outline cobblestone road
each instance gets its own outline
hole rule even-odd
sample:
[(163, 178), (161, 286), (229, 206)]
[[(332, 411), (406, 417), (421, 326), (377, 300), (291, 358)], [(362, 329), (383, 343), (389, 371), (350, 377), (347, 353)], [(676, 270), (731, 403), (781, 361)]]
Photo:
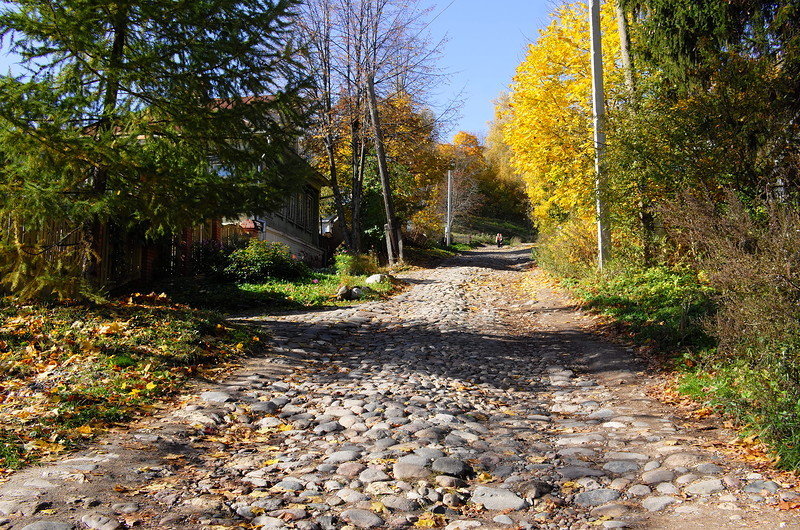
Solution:
[(250, 360), (228, 380), (189, 397), (178, 410), (109, 437), (90, 450), (57, 463), (20, 472), (0, 488), (0, 524), (30, 530), (145, 528), (293, 528), (303, 529), (441, 527), (453, 530), (472, 528), (800, 528), (797, 512), (776, 509), (799, 498), (786, 484), (780, 484), (714, 452), (713, 434), (681, 421), (673, 411), (644, 395), (649, 378), (626, 350), (599, 341), (583, 330), (590, 318), (569, 307), (565, 299), (542, 285), (534, 298), (518, 289), (524, 263), (528, 250), (478, 250), (435, 269), (408, 274), (411, 288), (390, 300), (343, 309), (279, 316), (249, 316), (238, 319), (270, 330), (276, 343), (273, 356)]

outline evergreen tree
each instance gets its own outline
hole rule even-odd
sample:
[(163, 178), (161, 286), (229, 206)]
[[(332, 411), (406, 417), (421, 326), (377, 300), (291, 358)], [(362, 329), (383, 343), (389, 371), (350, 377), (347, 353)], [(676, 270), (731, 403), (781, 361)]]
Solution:
[(288, 190), (300, 185), (300, 167), (291, 148), (303, 119), (299, 95), (304, 83), (291, 41), (290, 26), (297, 0), (122, 0), (116, 3), (93, 0), (13, 0), (0, 7), (0, 44), (21, 57), (22, 75), (0, 77), (0, 212), (4, 283), (17, 291), (47, 276), (48, 264), (36, 259), (47, 250), (33, 234), (64, 233), (58, 245), (70, 240), (75, 254), (72, 263), (91, 263), (99, 260), (96, 243), (103, 226), (110, 221), (151, 235), (166, 234), (208, 218), (263, 212), (275, 207)]

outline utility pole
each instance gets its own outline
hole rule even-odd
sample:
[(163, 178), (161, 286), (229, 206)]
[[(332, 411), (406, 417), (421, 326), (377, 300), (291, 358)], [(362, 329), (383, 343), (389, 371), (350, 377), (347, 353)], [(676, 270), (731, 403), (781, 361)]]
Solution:
[(453, 185), (452, 176), (452, 170), (448, 170), (447, 181), (447, 202), (446, 225), (445, 237), (447, 246), (452, 245), (452, 189)]
[(610, 233), (607, 210), (605, 202), (605, 190), (606, 186), (603, 162), (606, 143), (605, 126), (605, 104), (603, 78), (602, 47), (602, 39), (600, 21), (600, 0), (591, 0), (590, 11), (591, 41), (591, 64), (592, 72), (594, 132), (595, 162), (595, 198), (597, 223), (598, 267), (601, 271), (608, 262), (610, 250)]

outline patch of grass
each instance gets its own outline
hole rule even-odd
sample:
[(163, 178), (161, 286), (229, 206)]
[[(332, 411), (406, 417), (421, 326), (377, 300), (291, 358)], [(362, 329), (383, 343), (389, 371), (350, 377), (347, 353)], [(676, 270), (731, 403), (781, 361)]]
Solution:
[(171, 299), (192, 307), (227, 312), (231, 311), (258, 310), (267, 311), (329, 306), (351, 305), (358, 302), (344, 302), (335, 300), (336, 293), (342, 285), (364, 287), (365, 296), (360, 301), (377, 300), (391, 293), (397, 287), (390, 281), (366, 286), (365, 281), (368, 275), (342, 275), (330, 269), (312, 272), (301, 278), (292, 280), (272, 279), (259, 283), (246, 283), (242, 284), (203, 282), (195, 279), (184, 279), (174, 280), (159, 286)]
[(94, 305), (43, 304), (22, 306), (5, 299), (0, 306), (0, 391), (4, 396), (0, 418), (0, 470), (14, 468), (89, 439), (111, 424), (129, 419), (184, 389), (188, 378), (200, 373), (209, 374), (234, 356), (261, 353), (268, 337), (261, 332), (227, 324), (220, 315), (173, 304), (160, 296), (134, 296), (127, 300)]
[(671, 351), (712, 346), (714, 342), (703, 328), (702, 321), (713, 313), (714, 305), (711, 300), (711, 289), (699, 281), (696, 274), (689, 270), (681, 270), (664, 267), (655, 267), (642, 270), (627, 270), (607, 275), (593, 274), (567, 282), (573, 292), (591, 308), (614, 318), (627, 327), (633, 339), (640, 344), (651, 344), (663, 351)]
[(6, 432), (0, 428), (0, 466), (10, 469), (19, 469), (26, 461), (26, 452), (24, 448), (22, 440), (17, 436)]
[(317, 307), (329, 305), (352, 305), (353, 302), (341, 302), (335, 300), (336, 293), (343, 284), (352, 287), (359, 286), (363, 288), (365, 295), (360, 301), (377, 300), (391, 292), (394, 286), (390, 280), (368, 286), (364, 283), (368, 275), (341, 275), (331, 272), (317, 272), (301, 280), (291, 282), (279, 280), (274, 280), (261, 284), (246, 284), (239, 286), (242, 290), (253, 293), (260, 293), (273, 294), (278, 293), (292, 303), (305, 307)]
[(404, 249), (404, 255), (405, 263), (410, 266), (427, 267), (432, 267), (443, 260), (455, 256), (458, 252), (439, 247), (416, 247), (406, 246)]

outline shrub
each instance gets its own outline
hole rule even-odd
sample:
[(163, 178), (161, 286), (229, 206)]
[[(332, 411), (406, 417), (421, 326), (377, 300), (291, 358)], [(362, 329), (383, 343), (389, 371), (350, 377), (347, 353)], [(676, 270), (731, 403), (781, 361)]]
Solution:
[(247, 244), (247, 240), (242, 240), (226, 243), (211, 240), (194, 243), (191, 248), (192, 264), (194, 274), (203, 274), (212, 279), (219, 280), (225, 277), (226, 273), (226, 269), (230, 264), (230, 257), (233, 252), (242, 248)]
[(254, 239), (249, 241), (247, 246), (235, 251), (230, 254), (230, 262), (225, 271), (226, 275), (240, 283), (257, 283), (266, 281), (270, 279), (296, 279), (307, 275), (309, 271), (307, 266), (293, 257), (289, 249), (285, 244), (261, 241)]
[(715, 319), (709, 322), (709, 330), (719, 340), (719, 347), (698, 358), (700, 370), (715, 375), (715, 386), (710, 392), (714, 400), (738, 416), (775, 448), (787, 467), (800, 467), (800, 448), (797, 444), (800, 430), (800, 285), (800, 212), (788, 204), (753, 201), (747, 205), (732, 193), (724, 197), (707, 198), (687, 195), (666, 215), (672, 235), (701, 268), (716, 293), (715, 298), (718, 308)]
[(711, 300), (712, 291), (692, 270), (684, 268), (653, 267), (645, 269), (629, 269), (607, 274), (593, 273), (577, 282), (575, 289), (588, 305), (614, 317), (619, 321), (627, 324), (639, 342), (650, 342), (656, 344), (662, 351), (672, 351), (690, 346), (710, 346), (712, 341), (704, 329), (703, 323), (713, 313), (714, 305)]
[(380, 272), (380, 267), (375, 256), (363, 254), (356, 254), (342, 253), (335, 256), (335, 267), (338, 274), (345, 276), (357, 276), (374, 274)]

